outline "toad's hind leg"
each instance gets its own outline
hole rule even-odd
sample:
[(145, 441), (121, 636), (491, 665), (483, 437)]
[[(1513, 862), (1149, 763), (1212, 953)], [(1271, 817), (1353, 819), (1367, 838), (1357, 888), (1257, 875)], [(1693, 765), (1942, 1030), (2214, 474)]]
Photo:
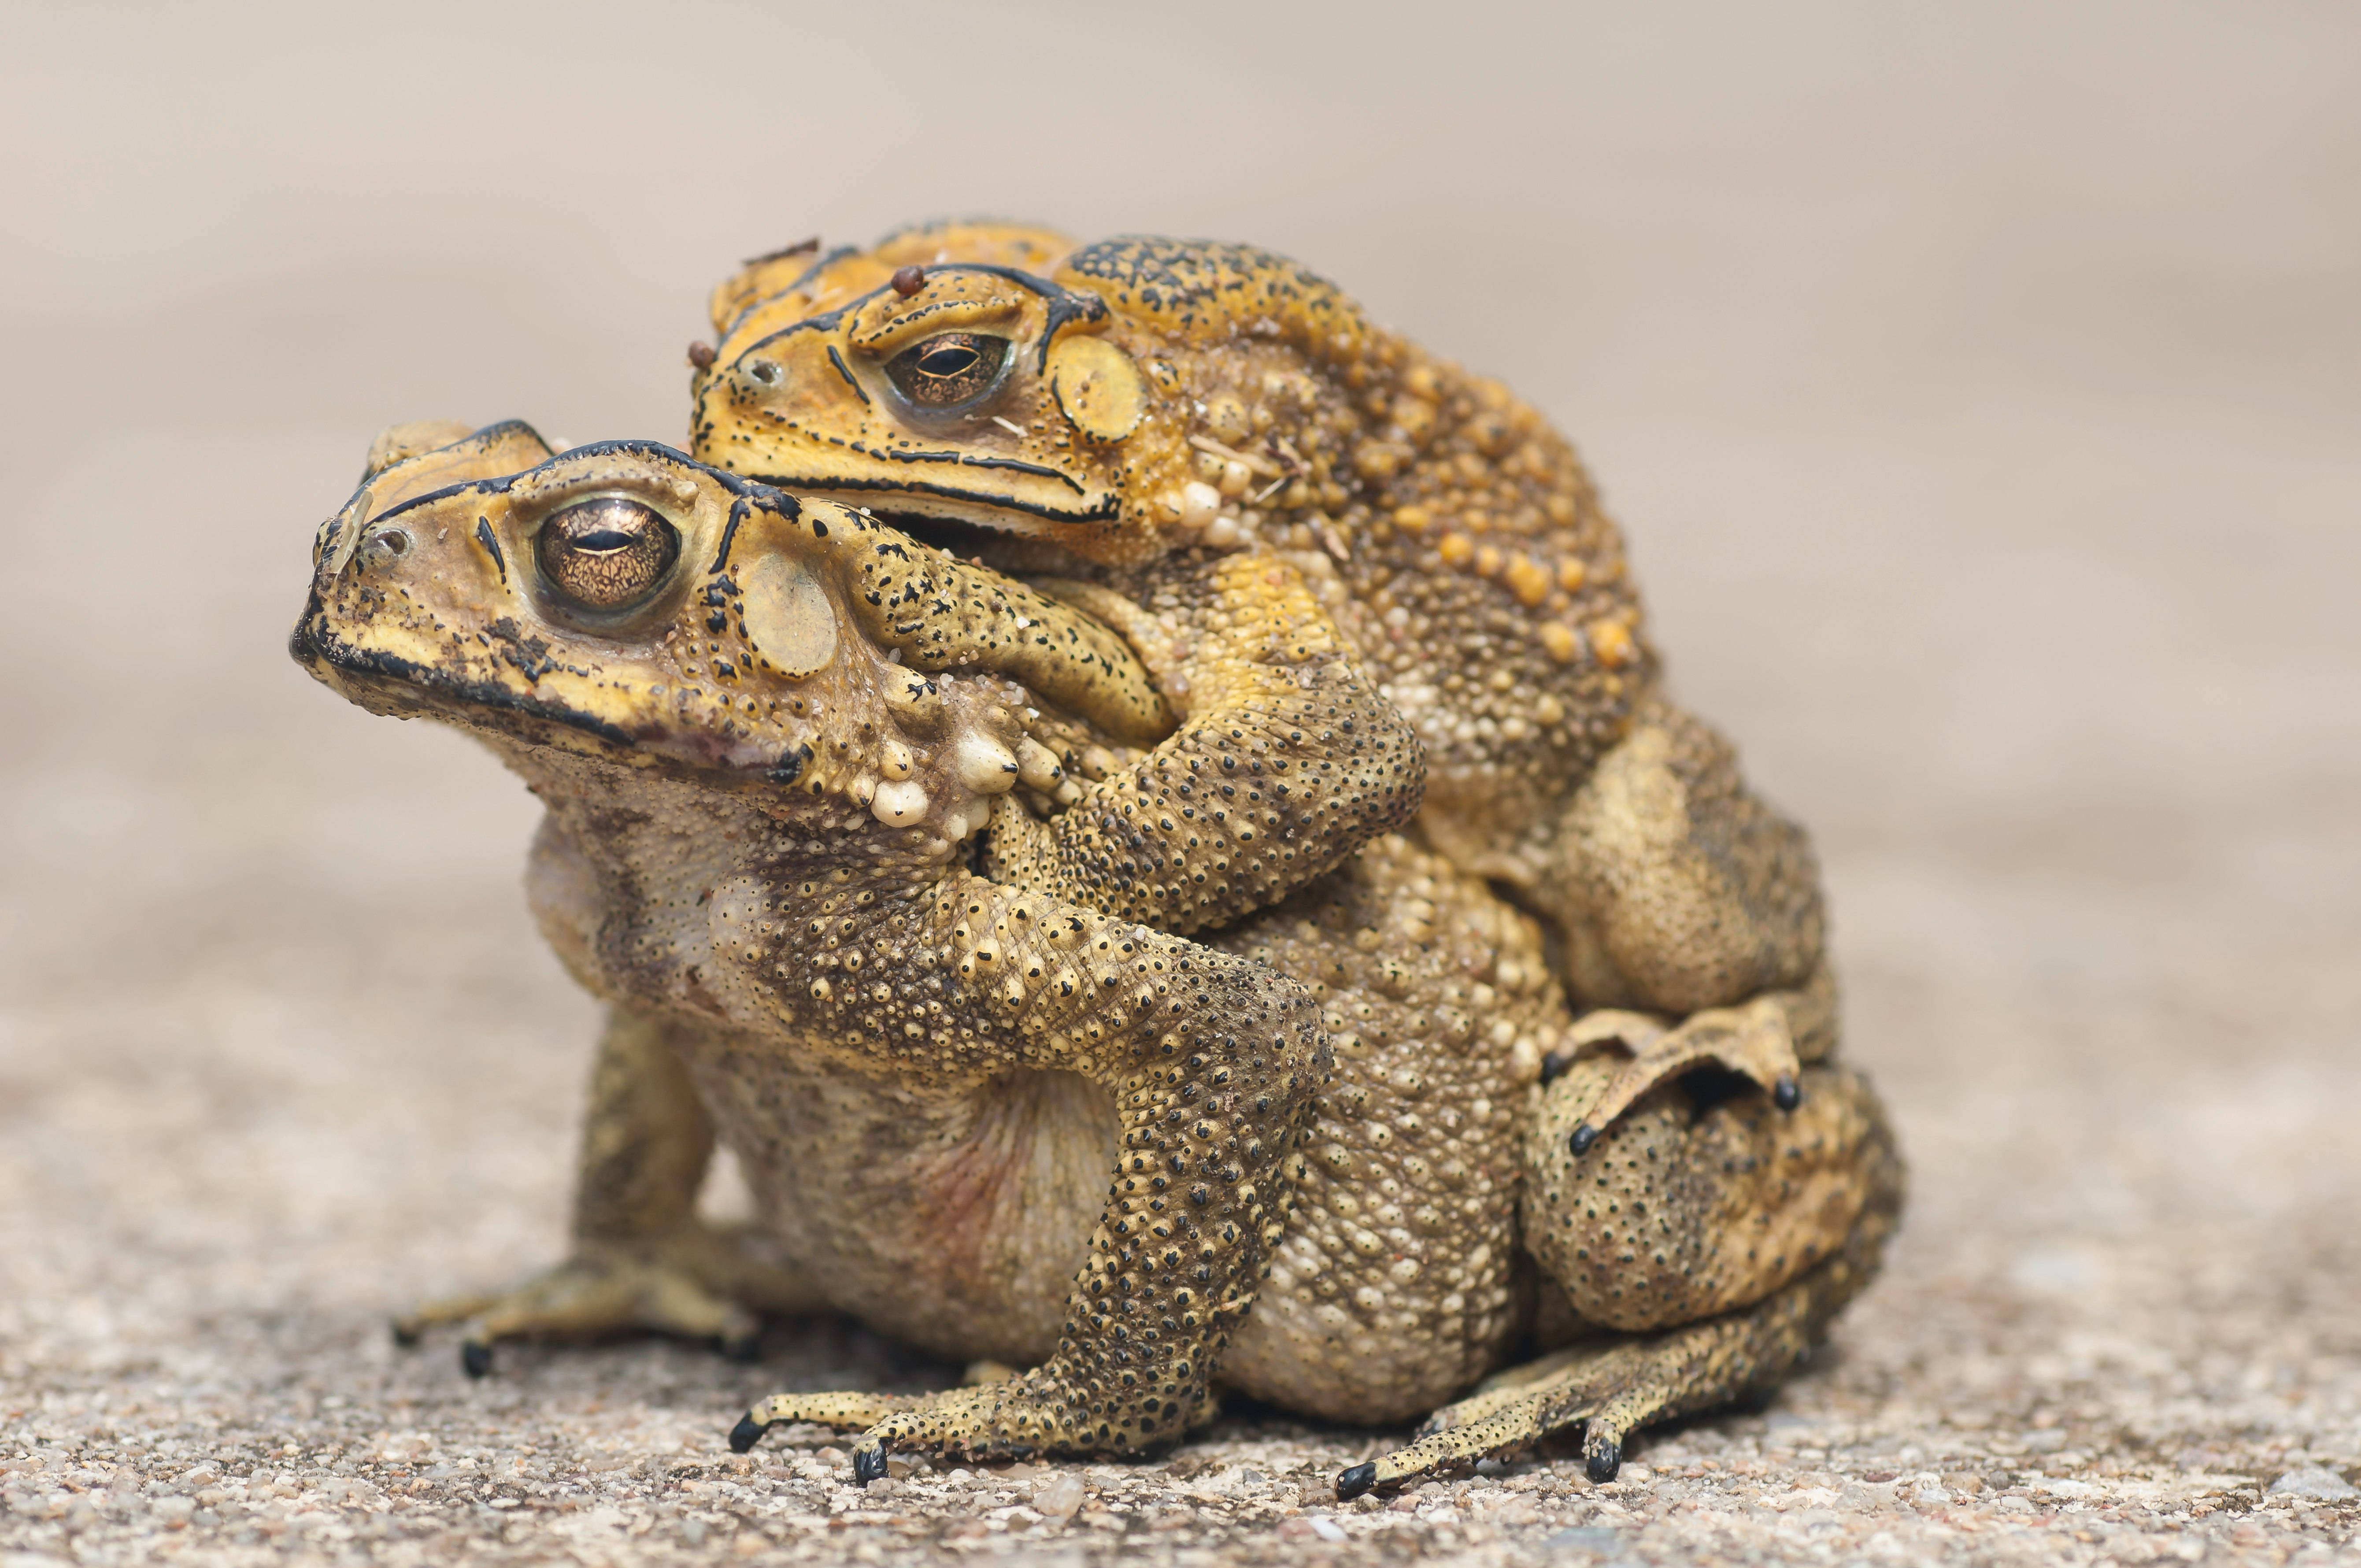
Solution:
[[(917, 963), (900, 963), (906, 985), (813, 984), (797, 975), (772, 993), (810, 1027), (858, 1049), (971, 1051), (971, 1058), (1080, 1072), (1114, 1092), (1122, 1148), (1104, 1208), (1071, 1287), (1059, 1346), (1047, 1363), (1003, 1381), (901, 1399), (857, 1393), (784, 1394), (758, 1403), (730, 1434), (733, 1450), (747, 1452), (771, 1425), (799, 1420), (866, 1427), (852, 1447), (856, 1479), (874, 1479), (895, 1448), (979, 1457), (1134, 1453), (1174, 1442), (1212, 1412), (1211, 1374), (1253, 1300), (1271, 1249), (1284, 1237), (1296, 1147), (1316, 1089), (1334, 1063), (1314, 999), (1302, 986), (1236, 957), (961, 872), (914, 908), (897, 902), (838, 925), (842, 952), (893, 973), (892, 953), (940, 953), (953, 1022), (928, 1038), (908, 1013), (913, 1002), (941, 1008)], [(717, 894), (718, 912), (764, 897), (775, 930), (800, 937), (804, 880), (792, 871), (774, 883)], [(775, 977), (784, 949), (747, 944), (749, 972)]]
[(1826, 1324), (1871, 1277), (1892, 1216), (1863, 1223), (1840, 1252), (1753, 1307), (1657, 1334), (1585, 1342), (1518, 1368), (1431, 1418), (1411, 1444), (1340, 1474), (1335, 1486), (1340, 1498), (1518, 1451), (1554, 1432), (1582, 1425), (1587, 1472), (1598, 1483), (1614, 1479), (1628, 1434), (1646, 1425), (1723, 1403), (1773, 1384), (1817, 1343)]
[(430, 1326), (465, 1324), (461, 1365), (471, 1376), (489, 1372), (496, 1342), (515, 1337), (586, 1338), (643, 1329), (714, 1341), (733, 1353), (750, 1348), (759, 1327), (754, 1309), (785, 1312), (815, 1309), (823, 1304), (802, 1280), (743, 1255), (734, 1235), (700, 1219), (695, 1208), (713, 1146), (713, 1131), (664, 1025), (620, 1008), (609, 1018), (594, 1070), (578, 1169), (571, 1257), (511, 1289), (430, 1303), (395, 1320), (395, 1337), (411, 1344)]
[(1658, 1089), (1577, 1156), (1569, 1125), (1598, 1091), (1580, 1077), (1614, 1070), (1609, 1063), (1582, 1062), (1551, 1088), (1527, 1142), (1526, 1243), (1587, 1325), (1607, 1332), (1499, 1376), (1468, 1398), (1438, 1412), (1410, 1445), (1338, 1476), (1340, 1497), (1520, 1450), (1554, 1432), (1582, 1425), (1587, 1465), (1595, 1480), (1613, 1477), (1627, 1436), (1642, 1427), (1772, 1387), (1817, 1343), (1836, 1313), (1870, 1281), (1900, 1209), (1904, 1172), (1883, 1110), (1861, 1077), (1842, 1067), (1808, 1067), (1804, 1105), (1783, 1114), (1752, 1086), (1698, 1076)]
[(1796, 1103), (1802, 1065), (1826, 1058), (1836, 1046), (1836, 996), (1824, 957), (1825, 920), (1816, 861), (1806, 834), (1748, 788), (1731, 745), (1698, 720), (1657, 698), (1638, 709), (1631, 733), (1606, 755), (1575, 795), (1554, 840), (1560, 861), (1531, 894), (1557, 925), (1568, 991), (1591, 1007), (1565, 1041), (1565, 1058), (1609, 1054), (1628, 1058), (1621, 1070), (1598, 1082), (1574, 1130), (1585, 1146), (1654, 1089), (1707, 1063), (1752, 1080), (1784, 1106)]

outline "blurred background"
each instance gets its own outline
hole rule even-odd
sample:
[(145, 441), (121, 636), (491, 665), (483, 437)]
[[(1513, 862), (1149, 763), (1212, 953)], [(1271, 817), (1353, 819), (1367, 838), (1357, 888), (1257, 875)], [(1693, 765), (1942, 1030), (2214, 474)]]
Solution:
[[(1426, 346), (1508, 380), (1576, 437), (1623, 525), (1677, 692), (1739, 738), (1755, 781), (1815, 830), (1830, 883), (1852, 1052), (1893, 1096), (1916, 1169), (1913, 1212), (1887, 1280), (1847, 1319), (1835, 1379), (1898, 1410), (2091, 1409), (2165, 1445), (2250, 1442), (2361, 1455), (2361, 11), (2347, 5), (2032, 3), (1124, 8), (895, 5), (7, 6), (0, 115), (0, 1420), (168, 1398), (230, 1408), (295, 1365), (320, 1387), (389, 1361), (376, 1324), (418, 1293), (496, 1282), (559, 1254), (574, 1124), (594, 1017), (529, 928), (517, 883), (534, 809), (521, 787), (458, 736), (368, 717), (313, 685), (284, 655), (315, 524), (346, 499), (374, 433), (397, 420), (522, 417), (569, 439), (683, 435), (686, 367), (708, 289), (741, 258), (803, 238), (859, 243), (911, 218), (985, 212), (1054, 222), (1083, 239), (1134, 230), (1252, 241), (1301, 258)], [(401, 1376), (456, 1382), (444, 1351)]]

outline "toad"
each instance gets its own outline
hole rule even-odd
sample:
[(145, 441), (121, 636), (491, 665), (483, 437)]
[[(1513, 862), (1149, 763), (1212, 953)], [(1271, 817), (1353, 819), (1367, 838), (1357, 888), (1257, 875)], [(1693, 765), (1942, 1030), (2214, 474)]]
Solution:
[[(1301, 1137), (1332, 1056), (1316, 996), (1276, 967), (1148, 926), (1230, 923), (1313, 881), (1416, 809), (1422, 775), (1416, 739), (1373, 691), (1291, 568), (1238, 555), (1238, 582), (1198, 572), (1132, 579), (1164, 611), (1161, 687), (1125, 641), (1086, 614), (826, 499), (802, 500), (647, 443), (605, 443), (560, 454), (514, 422), (467, 433), (431, 423), (387, 433), (354, 499), (318, 532), (311, 593), (290, 647), (311, 674), (372, 712), (455, 723), (479, 737), (546, 805), (527, 879), (540, 927), (573, 976), (609, 1003), (579, 1170), (573, 1258), (520, 1289), (429, 1310), (401, 1327), (467, 1321), (466, 1364), (480, 1375), (499, 1336), (654, 1327), (744, 1343), (760, 1309), (836, 1308), (939, 1351), (1029, 1364), (1022, 1376), (882, 1407), (864, 1395), (810, 1398), (809, 1414), (868, 1425), (856, 1470), (880, 1475), (887, 1443), (998, 1453), (1136, 1452), (1175, 1437), (1211, 1410), (1212, 1377), (1286, 1229)], [(766, 1263), (697, 1216), (695, 1199), (717, 1135), (742, 1162), (776, 1256)]]
[[(1398, 1419), (1433, 1382), (1383, 1375), (1389, 1345), (1469, 1339), (1460, 1376), (1498, 1362), (1529, 1325), (1551, 1353), (1436, 1415), (1426, 1436), (1340, 1479), (1347, 1495), (1579, 1426), (1593, 1475), (1610, 1475), (1631, 1429), (1774, 1382), (1868, 1278), (1900, 1207), (1902, 1171), (1881, 1107), (1859, 1075), (1835, 1059), (1838, 1020), (1817, 867), (1806, 833), (1747, 788), (1730, 743), (1666, 697), (1619, 532), (1570, 444), (1515, 395), (1372, 323), (1343, 292), (1295, 263), (1244, 246), (1133, 236), (1087, 245), (1022, 225), (939, 224), (898, 232), (869, 248), (799, 247), (752, 261), (713, 293), (714, 341), (693, 349), (691, 447), (701, 460), (796, 493), (855, 502), (1018, 574), (1124, 631), (1153, 675), (1170, 656), (1140, 603), (1138, 574), (1208, 585), (1246, 559), (1293, 569), (1424, 745), (1425, 803), (1390, 861), (1442, 890), (1433, 936), (1529, 930), (1532, 940), (1471, 944), (1460, 1013), (1398, 1025), (1404, 1084), (1461, 1072), (1499, 1036), (1507, 1083), (1532, 1102), (1519, 1114), (1520, 1245), (1538, 1266), (1537, 1304), (1524, 1316), (1418, 1285), (1437, 1242), (1476, 1256), (1495, 1239), (1440, 1200), (1455, 1190), (1419, 1145), (1439, 1130), (1411, 1092), (1377, 1075), (1323, 1091), (1299, 1203), (1323, 1218), (1278, 1242), (1268, 1282), (1223, 1367), (1234, 1385), (1306, 1408), (1320, 1401), (1288, 1380), (1318, 1343), (1328, 1378), (1387, 1385), (1348, 1408), (1362, 1420)], [(1392, 923), (1355, 904), (1354, 880), (1395, 875), (1367, 858), (1299, 897), (1366, 914), (1291, 951), (1332, 992), (1334, 1029), (1385, 986), (1347, 954), (1384, 960)], [(873, 1420), (880, 1406), (783, 1397), (749, 1418)], [(1270, 955), (1266, 916), (1212, 939)]]

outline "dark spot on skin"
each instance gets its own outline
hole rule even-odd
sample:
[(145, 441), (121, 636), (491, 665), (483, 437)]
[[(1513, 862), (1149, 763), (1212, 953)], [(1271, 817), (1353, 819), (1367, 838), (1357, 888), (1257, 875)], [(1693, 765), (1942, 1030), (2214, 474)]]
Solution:
[(488, 518), (479, 517), (474, 536), (495, 562), (502, 585), (507, 583), (504, 555), (491, 529)]
[(906, 298), (915, 295), (923, 286), (925, 276), (924, 269), (917, 265), (907, 265), (896, 270), (891, 279), (891, 285), (897, 295)]
[(864, 405), (870, 402), (869, 396), (848, 367), (835, 345), (831, 344), (827, 346), (827, 355), (831, 364), (844, 381)]
[[(721, 572), (727, 565), (737, 530), (749, 508), (748, 500), (741, 498), (732, 503), (714, 560), (707, 569), (708, 573), (717, 574)], [(720, 601), (712, 597), (712, 589), (708, 588), (708, 604), (718, 606)]]

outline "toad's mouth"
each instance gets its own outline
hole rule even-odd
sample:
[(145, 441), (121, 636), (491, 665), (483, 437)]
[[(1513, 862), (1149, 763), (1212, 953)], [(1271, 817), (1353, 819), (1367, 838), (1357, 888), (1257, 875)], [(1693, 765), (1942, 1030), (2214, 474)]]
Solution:
[(660, 713), (601, 715), (536, 687), (522, 687), (485, 674), (452, 670), (347, 636), (333, 616), (308, 611), (290, 637), (289, 652), (312, 675), (356, 705), (379, 716), (437, 720), (539, 748), (583, 755), (730, 788), (756, 788), (796, 784), (812, 754), (810, 745), (767, 746), (746, 737), (730, 737), (691, 723), (668, 723)]
[(537, 691), (514, 689), (496, 680), (476, 679), (380, 648), (361, 647), (307, 616), (288, 640), (288, 651), (315, 678), (357, 707), (392, 718), (435, 718), (475, 729), (498, 732), (533, 745), (588, 752), (643, 766), (669, 764), (698, 773), (721, 773), (746, 783), (777, 782), (780, 760), (752, 747), (730, 745), (693, 728), (642, 723), (628, 727)]
[(307, 615), (290, 639), (290, 653), (313, 676), (368, 711), (395, 718), (431, 717), (511, 733), (537, 743), (551, 743), (555, 731), (570, 731), (605, 749), (630, 752), (639, 742), (637, 737), (603, 718), (509, 688), (494, 681), (468, 679), (388, 651), (356, 646)]
[(873, 506), (871, 510), (875, 519), (923, 543), (1022, 579), (1045, 576), (1088, 578), (1093, 575), (1093, 562), (1048, 534), (1014, 529), (1000, 521), (978, 521), (967, 517), (939, 515)]
[[(964, 524), (979, 532), (1045, 538), (1065, 529), (1104, 527), (1120, 521), (1121, 497), (1111, 489), (1093, 499), (1084, 491), (1082, 504), (1062, 506), (1022, 499), (1007, 494), (920, 479), (822, 475), (763, 474), (751, 477), (757, 483), (795, 495), (817, 497), (870, 511), (930, 543), (939, 542), (927, 530), (944, 523)], [(1054, 477), (1072, 487), (1076, 482), (1062, 474)]]

